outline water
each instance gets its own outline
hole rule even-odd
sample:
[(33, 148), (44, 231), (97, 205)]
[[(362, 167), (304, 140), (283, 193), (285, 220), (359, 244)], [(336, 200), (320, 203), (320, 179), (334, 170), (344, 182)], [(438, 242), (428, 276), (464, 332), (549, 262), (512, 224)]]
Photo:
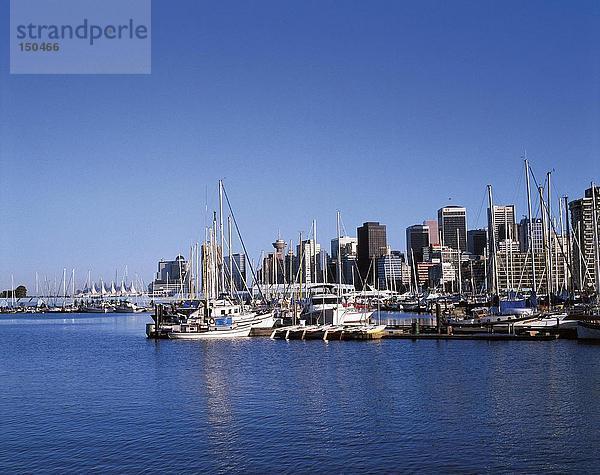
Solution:
[(600, 348), (571, 341), (539, 342), (425, 341), (386, 340), (370, 342), (273, 341), (264, 337), (231, 341), (148, 341), (143, 334), (148, 315), (44, 316), (0, 316), (0, 472), (223, 472), (441, 472), (551, 472), (598, 471), (600, 365), (596, 364)]

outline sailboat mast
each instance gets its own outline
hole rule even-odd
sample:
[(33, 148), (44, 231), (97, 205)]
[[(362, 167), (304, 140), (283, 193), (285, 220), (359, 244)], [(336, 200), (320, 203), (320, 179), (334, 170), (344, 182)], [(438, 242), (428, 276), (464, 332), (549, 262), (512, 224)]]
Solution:
[[(550, 298), (555, 289), (554, 288), (553, 261), (554, 236), (553, 232), (551, 196), (551, 172), (547, 172), (547, 201), (546, 205), (547, 215), (548, 237), (548, 245), (549, 267), (548, 276), (549, 296)], [(551, 300), (548, 306), (552, 307)]]
[(491, 227), (491, 236), (489, 240), (490, 256), (490, 265), (492, 269), (492, 287), (495, 294), (499, 296), (498, 273), (497, 264), (496, 247), (495, 224), (495, 215), (493, 206), (493, 202), (492, 185), (488, 183), (487, 187), (488, 193), (488, 201), (490, 217)]
[(542, 219), (542, 228), (544, 248), (544, 255), (545, 261), (547, 295), (550, 303), (551, 300), (551, 291), (549, 279), (549, 273), (548, 246), (547, 225), (546, 221), (547, 217), (547, 212), (546, 212), (543, 194), (544, 190), (542, 186), (538, 186), (538, 190), (540, 202), (540, 212)]
[[(462, 295), (462, 282), (461, 261), (461, 250), (459, 245), (458, 254), (458, 261), (457, 265), (458, 269), (458, 286), (459, 294)], [(460, 243), (460, 231), (457, 227), (457, 243)]]
[(231, 217), (232, 216), (228, 215), (227, 224), (228, 222), (228, 251), (229, 273), (229, 287), (230, 293), (233, 297), (234, 288), (233, 273), (233, 267), (232, 244), (232, 228)]
[[(219, 291), (225, 291), (225, 286), (224, 259), (224, 243), (223, 220), (223, 187), (222, 180), (219, 180), (219, 231), (221, 252), (219, 261), (220, 273), (220, 282)], [(219, 258), (219, 254), (217, 251), (217, 258)]]
[(340, 224), (340, 214), (339, 209), (336, 214), (336, 220), (337, 242), (337, 258), (338, 290), (338, 297), (341, 293), (342, 273), (342, 264), (341, 247)]
[(535, 293), (537, 290), (536, 259), (535, 252), (533, 245), (533, 224), (532, 220), (533, 218), (531, 196), (530, 175), (530, 171), (529, 164), (526, 157), (525, 162), (526, 187), (527, 189), (528, 211), (528, 250), (531, 254), (532, 272), (532, 286)]
[[(316, 254), (317, 238), (317, 228), (316, 219), (313, 219), (313, 232), (312, 255), (312, 263), (311, 282), (318, 283), (317, 270), (317, 258)], [(313, 279), (313, 275), (314, 277), (314, 282)]]

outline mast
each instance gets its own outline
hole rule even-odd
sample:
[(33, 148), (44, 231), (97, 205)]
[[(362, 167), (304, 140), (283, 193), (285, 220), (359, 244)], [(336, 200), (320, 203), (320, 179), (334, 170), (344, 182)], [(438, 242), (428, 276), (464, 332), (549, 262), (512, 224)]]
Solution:
[(551, 291), (549, 275), (549, 260), (548, 256), (549, 252), (548, 243), (548, 236), (547, 225), (546, 221), (547, 217), (547, 212), (545, 206), (543, 195), (543, 186), (539, 186), (538, 190), (540, 202), (540, 210), (542, 218), (542, 227), (544, 247), (545, 266), (546, 270), (547, 295), (549, 300), (549, 307), (551, 304)]
[(229, 281), (230, 279), (229, 285), (230, 293), (233, 297), (234, 288), (233, 273), (233, 267), (232, 244), (232, 232), (231, 219), (231, 215), (228, 215), (227, 224), (228, 222), (228, 239), (229, 273)]
[(528, 239), (529, 243), (528, 250), (531, 254), (532, 270), (532, 284), (534, 292), (537, 292), (536, 258), (535, 253), (533, 246), (533, 224), (532, 220), (533, 218), (531, 196), (530, 175), (530, 171), (529, 164), (527, 158), (525, 158), (525, 163), (526, 185), (527, 190), (528, 210)]
[(313, 234), (312, 253), (313, 263), (311, 275), (311, 282), (313, 282), (312, 276), (313, 277), (314, 275), (314, 283), (318, 283), (317, 272), (317, 259), (316, 252), (317, 240), (317, 236), (316, 219), (313, 219)]
[[(459, 244), (458, 255), (458, 265), (457, 263), (458, 271), (458, 286), (459, 294), (462, 295), (462, 282), (461, 261), (461, 251), (460, 246)], [(461, 229), (457, 228), (457, 243), (460, 243), (460, 230)]]
[(495, 242), (496, 238), (495, 233), (495, 215), (493, 205), (492, 185), (488, 184), (487, 186), (488, 194), (488, 199), (489, 209), (491, 224), (491, 236), (489, 241), (490, 253), (490, 265), (492, 268), (492, 287), (495, 294), (499, 296), (498, 279), (497, 259)]
[(567, 250), (566, 254), (567, 264), (567, 270), (569, 273), (569, 295), (573, 301), (574, 284), (573, 265), (572, 260), (573, 260), (570, 222), (568, 214), (568, 196), (565, 195), (563, 198), (564, 200), (565, 216), (567, 239)]
[(301, 303), (303, 297), (302, 292), (302, 288), (303, 256), (304, 252), (303, 254), (304, 247), (302, 241), (302, 233), (300, 230), (299, 235), (299, 250), (300, 248), (298, 259), (299, 257), (299, 299)]
[[(555, 289), (554, 286), (553, 264), (554, 260), (553, 257), (554, 239), (552, 218), (552, 214), (551, 209), (552, 209), (551, 190), (551, 172), (547, 172), (547, 200), (546, 207), (548, 219), (547, 225), (548, 227), (548, 243), (549, 269), (548, 274), (549, 296), (550, 298)], [(549, 306), (551, 309), (552, 305), (550, 301)]]
[[(220, 283), (219, 290), (225, 291), (225, 282), (224, 263), (223, 259), (224, 255), (223, 253), (224, 249), (224, 244), (223, 221), (223, 187), (222, 180), (219, 180), (219, 232), (221, 251), (221, 258), (219, 262), (220, 272)], [(217, 259), (218, 257), (218, 251), (217, 253)]]
[(338, 290), (338, 298), (341, 293), (341, 282), (342, 268), (341, 270), (342, 263), (340, 235), (340, 214), (339, 209), (336, 213), (336, 220), (337, 242), (337, 247), (338, 249), (337, 254), (337, 258)]
[(65, 305), (66, 297), (66, 268), (63, 268), (63, 300), (62, 304), (64, 308)]

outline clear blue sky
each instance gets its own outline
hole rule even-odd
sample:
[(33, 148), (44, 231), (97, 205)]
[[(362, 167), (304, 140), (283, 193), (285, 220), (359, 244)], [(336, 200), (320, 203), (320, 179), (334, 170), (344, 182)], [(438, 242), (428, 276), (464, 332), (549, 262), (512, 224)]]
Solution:
[[(521, 154), (525, 148), (538, 175), (554, 168), (557, 193), (579, 196), (592, 180), (600, 181), (600, 1), (256, 1), (155, 1), (153, 7), (151, 76), (10, 76), (6, 40), (0, 49), (0, 288), (9, 288), (11, 272), (17, 282), (32, 286), (35, 272), (52, 277), (75, 266), (80, 283), (88, 271), (107, 280), (126, 265), (148, 282), (159, 259), (173, 257), (203, 235), (206, 186), (211, 209), (215, 206), (217, 180), (224, 177), (250, 251), (256, 259), (281, 230), (282, 238), (297, 240), (298, 230), (308, 231), (312, 219), (317, 218), (319, 239), (326, 247), (335, 233), (335, 211), (340, 208), (346, 228), (353, 234), (364, 220), (378, 220), (388, 225), (388, 241), (403, 250), (405, 227), (436, 215), (436, 209), (450, 202), (468, 207), (470, 228), (485, 225), (484, 185), (493, 183), (497, 202), (515, 202), (524, 213)], [(0, 37), (8, 39), (8, 0), (0, 3)]]

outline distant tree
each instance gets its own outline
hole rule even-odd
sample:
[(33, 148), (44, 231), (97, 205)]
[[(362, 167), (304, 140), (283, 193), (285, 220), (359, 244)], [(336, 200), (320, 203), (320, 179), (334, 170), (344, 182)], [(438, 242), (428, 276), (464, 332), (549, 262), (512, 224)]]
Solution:
[(15, 289), (15, 297), (18, 298), (22, 298), (27, 296), (27, 290), (25, 286), (21, 285)]

